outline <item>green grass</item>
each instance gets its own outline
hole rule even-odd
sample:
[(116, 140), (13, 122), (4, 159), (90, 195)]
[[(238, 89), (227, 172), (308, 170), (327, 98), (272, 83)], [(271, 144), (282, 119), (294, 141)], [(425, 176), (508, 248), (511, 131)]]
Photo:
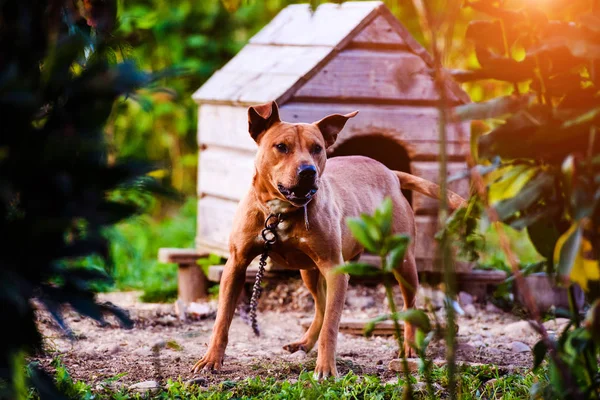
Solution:
[(119, 224), (107, 232), (114, 264), (113, 276), (115, 280), (115, 286), (110, 289), (123, 290), (144, 290), (143, 301), (170, 301), (176, 298), (177, 290), (177, 264), (166, 264), (157, 262), (158, 250), (162, 247), (193, 248), (196, 229), (196, 210), (197, 204), (195, 198), (189, 198), (175, 215), (158, 220), (146, 215), (139, 216)]
[[(188, 386), (180, 381), (168, 381), (165, 388), (148, 396), (155, 399), (251, 399), (258, 398), (262, 400), (291, 399), (395, 399), (402, 398), (404, 383), (400, 378), (385, 382), (374, 376), (357, 376), (351, 372), (336, 380), (330, 380), (320, 383), (315, 381), (310, 372), (302, 372), (297, 380), (289, 381), (278, 381), (274, 378), (250, 378), (239, 381), (225, 381), (208, 389), (195, 386)], [(530, 398), (532, 391), (547, 381), (546, 370), (542, 369), (536, 373), (528, 371), (516, 371), (512, 373), (504, 373), (495, 366), (463, 367), (458, 375), (458, 398), (463, 399), (521, 399)], [(64, 366), (58, 359), (53, 362), (56, 369), (55, 379), (59, 388), (71, 399), (134, 399), (149, 398), (141, 394), (128, 392), (124, 389), (119, 391), (95, 390), (85, 383), (73, 380)], [(447, 369), (435, 367), (431, 374), (434, 381), (434, 398), (447, 398)], [(413, 376), (414, 399), (422, 399), (429, 398), (424, 384)], [(37, 393), (30, 391), (29, 399), (38, 399)], [(104, 383), (118, 381), (119, 376)]]

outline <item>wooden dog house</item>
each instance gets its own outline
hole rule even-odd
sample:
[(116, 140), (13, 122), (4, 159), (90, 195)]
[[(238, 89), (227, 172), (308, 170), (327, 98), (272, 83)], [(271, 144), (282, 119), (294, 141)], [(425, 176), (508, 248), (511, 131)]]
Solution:
[[(403, 170), (436, 182), (439, 171), (438, 111), (435, 107), (438, 96), (431, 74), (432, 59), (381, 2), (346, 2), (342, 4), (322, 4), (313, 13), (307, 4), (290, 5), (282, 11), (265, 27), (227, 64), (213, 75), (193, 96), (199, 106), (198, 123), (199, 163), (198, 186), (198, 215), (196, 245), (198, 253), (209, 252), (228, 257), (228, 240), (237, 204), (250, 185), (254, 171), (255, 143), (248, 134), (247, 106), (277, 100), (282, 120), (290, 122), (313, 122), (331, 113), (346, 113), (358, 109), (359, 115), (349, 121), (328, 153), (330, 157), (353, 154), (361, 154), (377, 159), (393, 169)], [(417, 193), (407, 193), (417, 216), (417, 263), (420, 271), (432, 271), (435, 242), (437, 202)], [(465, 167), (464, 160), (468, 150), (468, 125), (461, 128), (448, 125), (448, 141), (449, 175)], [(457, 84), (451, 83), (446, 90), (453, 105), (471, 101)], [(464, 196), (468, 195), (468, 183), (464, 181), (449, 187)]]

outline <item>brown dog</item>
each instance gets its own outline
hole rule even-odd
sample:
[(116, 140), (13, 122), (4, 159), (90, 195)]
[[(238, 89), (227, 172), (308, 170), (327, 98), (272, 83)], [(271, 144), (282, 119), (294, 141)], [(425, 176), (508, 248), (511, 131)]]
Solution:
[[(413, 211), (401, 192), (401, 188), (418, 191), (432, 197), (438, 198), (439, 187), (433, 183), (409, 174), (390, 170), (375, 160), (359, 156), (338, 157), (327, 161), (325, 149), (333, 144), (348, 119), (354, 117), (358, 111), (344, 115), (334, 114), (312, 124), (299, 123), (293, 124), (280, 121), (277, 105), (273, 102), (248, 108), (249, 133), (258, 144), (252, 188), (238, 206), (230, 239), (230, 253), (221, 282), (217, 317), (208, 351), (192, 370), (198, 372), (203, 369), (221, 369), (228, 340), (228, 332), (245, 278), (245, 271), (250, 262), (261, 253), (263, 246), (261, 234), (266, 218), (271, 214), (281, 214), (285, 216), (278, 226), (278, 240), (268, 255), (279, 264), (301, 270), (302, 278), (315, 300), (316, 310), (312, 324), (300, 340), (285, 346), (288, 351), (310, 351), (320, 338), (315, 373), (318, 379), (337, 375), (335, 355), (338, 330), (348, 284), (348, 276), (334, 271), (336, 267), (359, 256), (363, 249), (350, 232), (345, 221), (347, 217), (373, 212), (388, 195), (393, 201), (393, 231), (416, 237)], [(414, 252), (415, 246), (413, 240), (402, 264), (397, 266), (397, 275), (403, 295), (405, 309), (414, 306), (418, 280)], [(405, 351), (407, 356), (413, 356), (415, 351), (409, 346), (413, 339), (413, 328), (405, 323)], [(460, 196), (449, 192), (449, 204), (455, 208), (464, 201)], [(306, 205), (310, 230), (305, 225), (304, 205)]]

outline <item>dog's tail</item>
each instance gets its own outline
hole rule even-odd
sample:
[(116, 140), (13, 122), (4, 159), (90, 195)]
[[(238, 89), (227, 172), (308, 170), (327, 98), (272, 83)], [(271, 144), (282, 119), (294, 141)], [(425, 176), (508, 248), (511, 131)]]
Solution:
[[(393, 171), (399, 179), (402, 189), (412, 190), (423, 194), (431, 198), (440, 199), (440, 186), (428, 180), (400, 171)], [(449, 190), (447, 192), (447, 201), (450, 208), (454, 210), (460, 207), (466, 203), (466, 200), (454, 192)]]

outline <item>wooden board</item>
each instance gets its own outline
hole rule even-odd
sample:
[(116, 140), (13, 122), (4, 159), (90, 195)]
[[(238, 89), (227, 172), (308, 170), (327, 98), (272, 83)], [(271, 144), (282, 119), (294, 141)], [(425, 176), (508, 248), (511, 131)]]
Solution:
[(233, 152), (229, 149), (208, 147), (200, 152), (199, 159), (198, 182), (198, 194), (201, 196), (206, 194), (238, 201), (245, 195), (250, 187), (255, 170), (254, 165), (254, 155), (249, 153), (239, 153)]
[(406, 45), (400, 36), (384, 17), (380, 15), (378, 16), (353, 38), (349, 46), (387, 45), (404, 46), (406, 47)]
[(435, 235), (437, 232), (437, 219), (432, 216), (425, 216), (415, 215), (415, 221), (417, 230), (416, 235), (416, 252), (415, 254), (417, 259), (434, 259), (436, 254), (437, 244), (435, 239)]
[(313, 46), (308, 47), (300, 46), (287, 46), (283, 45), (279, 46), (251, 44), (245, 46), (242, 50), (220, 70), (226, 72), (237, 73), (241, 72), (249, 74), (259, 73), (264, 74), (278, 74), (302, 76), (306, 74), (331, 52), (331, 48), (327, 47)]
[(207, 247), (214, 247), (220, 249), (227, 254), (229, 247), (229, 237), (233, 224), (234, 216), (239, 202), (217, 198), (210, 196), (205, 196), (198, 201), (197, 226), (197, 236), (196, 243), (199, 251), (199, 245), (203, 245)]
[[(411, 162), (411, 173), (436, 183), (439, 183), (439, 162)], [(437, 213), (439, 206), (439, 201), (426, 196), (417, 192), (413, 192), (412, 197), (412, 204), (413, 208), (417, 214), (433, 214)], [(449, 183), (448, 188), (466, 199), (469, 194), (469, 188), (470, 184), (468, 178)], [(466, 163), (458, 162), (451, 162), (447, 164), (447, 176), (449, 177), (467, 168)]]
[(198, 118), (198, 135), (197, 140), (199, 145), (211, 145), (233, 149), (237, 149), (254, 153), (257, 148), (256, 142), (251, 137), (248, 130), (248, 108), (242, 106), (220, 105), (204, 104), (199, 107)]
[(199, 89), (192, 96), (197, 103), (253, 104), (275, 100), (288, 91), (295, 83), (312, 70), (331, 52), (331, 48), (326, 47), (272, 46), (251, 44), (244, 47), (237, 55), (218, 71)]
[[(339, 331), (343, 333), (358, 335), (364, 335), (364, 329), (370, 320), (366, 320), (354, 318), (342, 318), (339, 327)], [(372, 334), (376, 336), (390, 336), (395, 334), (394, 323), (390, 320), (383, 321), (376, 324)], [(299, 321), (303, 328), (308, 329), (312, 321), (310, 318), (304, 318)], [(403, 325), (403, 321), (398, 321), (399, 325), (402, 333)]]
[(290, 5), (283, 10), (266, 26), (249, 41), (253, 44), (293, 45), (300, 46), (325, 46), (334, 47), (344, 39), (371, 14), (376, 12), (382, 4), (378, 2), (348, 2), (340, 5), (329, 3), (320, 5), (313, 14), (308, 4)]
[[(283, 120), (290, 122), (308, 122), (317, 121), (328, 115), (338, 113), (345, 114), (359, 109), (359, 114), (347, 122), (344, 129), (340, 133), (336, 142), (328, 151), (332, 152), (345, 141), (357, 137), (372, 135), (382, 135), (403, 145), (412, 160), (437, 160), (439, 156), (439, 132), (438, 113), (437, 109), (429, 107), (395, 106), (390, 105), (346, 104), (339, 103), (327, 104), (295, 103), (284, 104), (280, 109), (280, 114)], [(447, 135), (448, 144), (447, 151), (450, 160), (463, 159), (469, 150), (468, 144), (469, 136), (469, 124), (448, 124)]]
[[(411, 103), (421, 104), (438, 100), (439, 98), (430, 69), (420, 56), (407, 52), (366, 49), (349, 49), (339, 53), (295, 93), (292, 98), (307, 101), (311, 99), (333, 99), (363, 101), (379, 101), (394, 102), (406, 104)], [(454, 94), (449, 92), (449, 101), (456, 103), (461, 102)]]
[(203, 258), (208, 257), (209, 253), (207, 252), (199, 252), (195, 249), (179, 248), (160, 248), (158, 254), (158, 261), (162, 263), (176, 263), (182, 265), (192, 264), (196, 264), (197, 260)]
[(236, 104), (249, 105), (257, 103), (264, 103), (276, 99), (283, 94), (293, 85), (298, 81), (301, 76), (300, 74), (247, 73), (243, 71), (228, 72), (228, 71), (221, 70), (213, 74), (209, 80), (199, 89), (193, 94), (192, 98), (198, 103)]

